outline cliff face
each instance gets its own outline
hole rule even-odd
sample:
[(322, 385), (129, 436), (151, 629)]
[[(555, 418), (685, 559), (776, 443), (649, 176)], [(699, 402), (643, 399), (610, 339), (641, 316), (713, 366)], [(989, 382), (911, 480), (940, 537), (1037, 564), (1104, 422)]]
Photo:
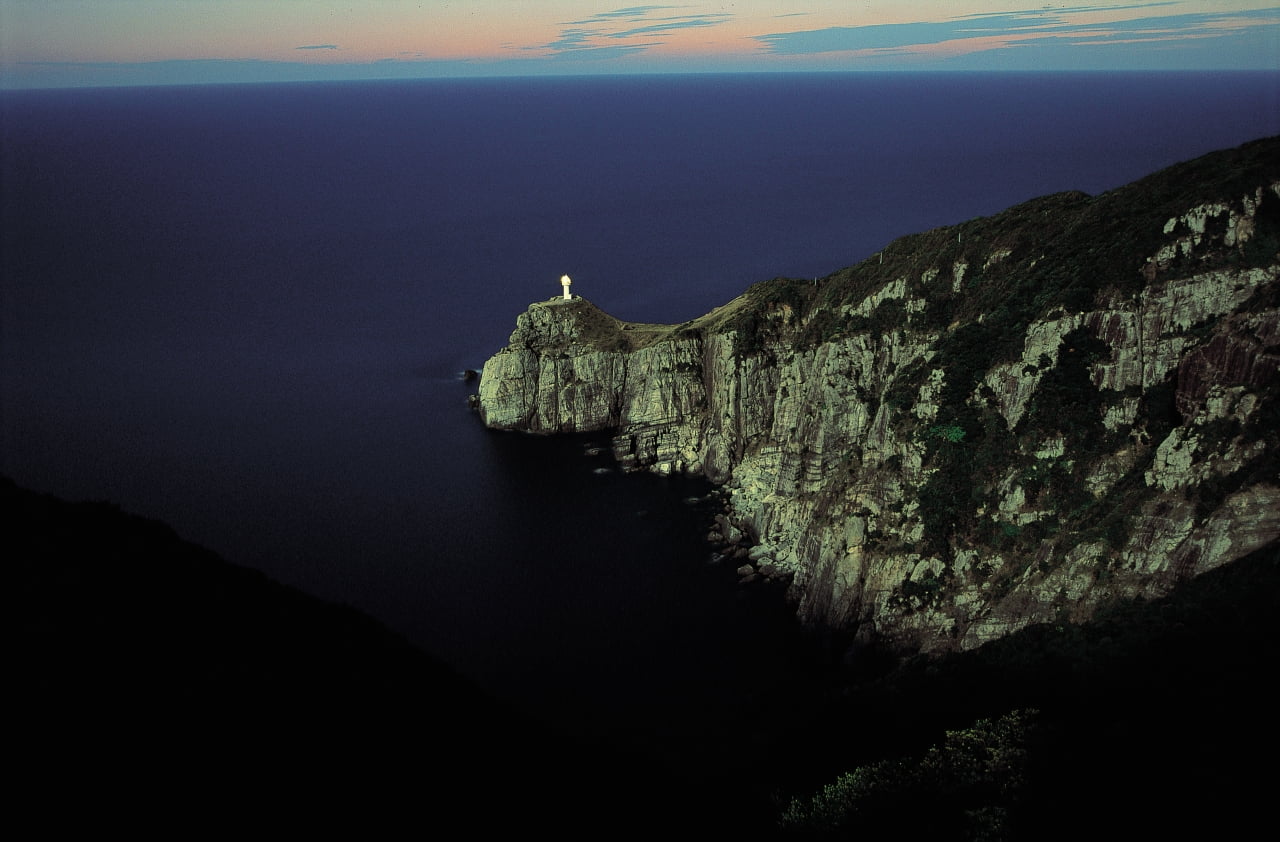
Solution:
[(1162, 595), (1181, 579), (1203, 573), (1280, 539), (1280, 137), (1190, 161), (1098, 197), (1070, 192), (1034, 200), (998, 215), (899, 239), (875, 257), (816, 282), (779, 279), (758, 284), (734, 301), (682, 326), (620, 323), (581, 298), (535, 304), (519, 317), (509, 345), (485, 364), (479, 387), (478, 410), (487, 426), (539, 433), (611, 430), (615, 455), (627, 468), (703, 474), (726, 489), (725, 539), (742, 535), (759, 547), (752, 555), (791, 575), (790, 594), (802, 619), (918, 651), (970, 648), (1033, 623), (1083, 618), (1114, 597)]

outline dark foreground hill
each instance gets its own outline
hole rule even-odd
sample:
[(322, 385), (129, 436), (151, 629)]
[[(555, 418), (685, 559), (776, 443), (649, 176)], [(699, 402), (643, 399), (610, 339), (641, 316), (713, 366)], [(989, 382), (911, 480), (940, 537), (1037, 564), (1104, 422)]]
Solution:
[(673, 813), (698, 828), (703, 805), (646, 763), (554, 733), (493, 701), (456, 674), (354, 609), (319, 601), (181, 540), (169, 527), (101, 503), (70, 503), (21, 489), (6, 479), (0, 486), (7, 577), (5, 614), (14, 631), (5, 684), (9, 704), (6, 764), (19, 781), (11, 799), (49, 830), (86, 823), (104, 829), (185, 833), (210, 829), (300, 832), (317, 829), (360, 834), (399, 831), (430, 837), (445, 830), (483, 836), (542, 833), (599, 838), (668, 823)]

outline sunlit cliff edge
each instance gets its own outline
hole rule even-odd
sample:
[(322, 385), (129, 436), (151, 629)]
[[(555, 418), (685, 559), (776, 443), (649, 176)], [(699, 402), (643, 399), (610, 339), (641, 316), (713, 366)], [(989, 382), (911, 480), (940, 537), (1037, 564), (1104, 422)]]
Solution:
[(753, 560), (790, 577), (788, 594), (802, 621), (908, 651), (965, 650), (1039, 622), (1086, 619), (1113, 599), (1164, 595), (1178, 583), (1280, 541), (1280, 137), (1202, 156), (1098, 196), (1064, 192), (1026, 202), (997, 215), (901, 238), (861, 263), (817, 280), (768, 280), (700, 318), (676, 326), (620, 322), (582, 298), (535, 303), (519, 317), (508, 345), (484, 364), (475, 405), (487, 427), (541, 433), (608, 431), (617, 460), (628, 469), (701, 474), (723, 487), (728, 509), (716, 523), (725, 541), (754, 545)]

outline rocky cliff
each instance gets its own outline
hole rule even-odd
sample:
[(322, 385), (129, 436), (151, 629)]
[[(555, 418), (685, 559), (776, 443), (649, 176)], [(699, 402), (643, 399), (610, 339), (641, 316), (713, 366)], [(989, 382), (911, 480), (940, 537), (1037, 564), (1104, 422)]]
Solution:
[(968, 649), (1034, 623), (1084, 619), (1113, 598), (1161, 595), (1178, 582), (1280, 541), (1280, 138), (1269, 138), (1192, 160), (1100, 196), (1064, 193), (1033, 200), (997, 215), (898, 239), (867, 260), (816, 281), (781, 278), (756, 284), (735, 300), (681, 326), (622, 323), (581, 298), (536, 303), (518, 317), (509, 345), (484, 364), (476, 405), (486, 426), (537, 432), (611, 431), (616, 458), (629, 469), (702, 474), (723, 487), (727, 510), (717, 524), (725, 542), (753, 546), (752, 562), (786, 575), (800, 619), (914, 652)]

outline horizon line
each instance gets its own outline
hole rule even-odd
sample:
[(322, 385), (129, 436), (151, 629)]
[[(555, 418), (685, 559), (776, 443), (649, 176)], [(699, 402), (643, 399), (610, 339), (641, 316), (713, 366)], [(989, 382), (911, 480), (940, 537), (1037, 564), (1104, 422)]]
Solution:
[[(192, 79), (158, 80), (85, 81), (62, 84), (41, 81), (33, 84), (7, 84), (4, 69), (0, 69), (0, 92), (138, 88), (191, 87), (401, 82), (470, 82), (530, 80), (660, 77), (763, 76), (947, 76), (1142, 75), (1146, 76), (1269, 75), (1280, 77), (1280, 68), (1245, 68), (1225, 66), (1214, 68), (1008, 68), (1002, 69), (963, 67), (834, 68), (706, 69), (636, 69), (589, 72), (582, 71), (515, 73), (447, 73), (427, 75), (336, 75), (317, 78)], [(118, 64), (109, 62), (21, 62), (18, 66), (60, 66), (72, 68), (98, 68), (147, 69), (176, 64), (189, 68), (195, 65), (308, 68), (316, 66), (297, 62), (274, 62), (207, 59)], [(345, 67), (374, 69), (384, 62), (366, 64), (329, 65), (325, 68)]]

